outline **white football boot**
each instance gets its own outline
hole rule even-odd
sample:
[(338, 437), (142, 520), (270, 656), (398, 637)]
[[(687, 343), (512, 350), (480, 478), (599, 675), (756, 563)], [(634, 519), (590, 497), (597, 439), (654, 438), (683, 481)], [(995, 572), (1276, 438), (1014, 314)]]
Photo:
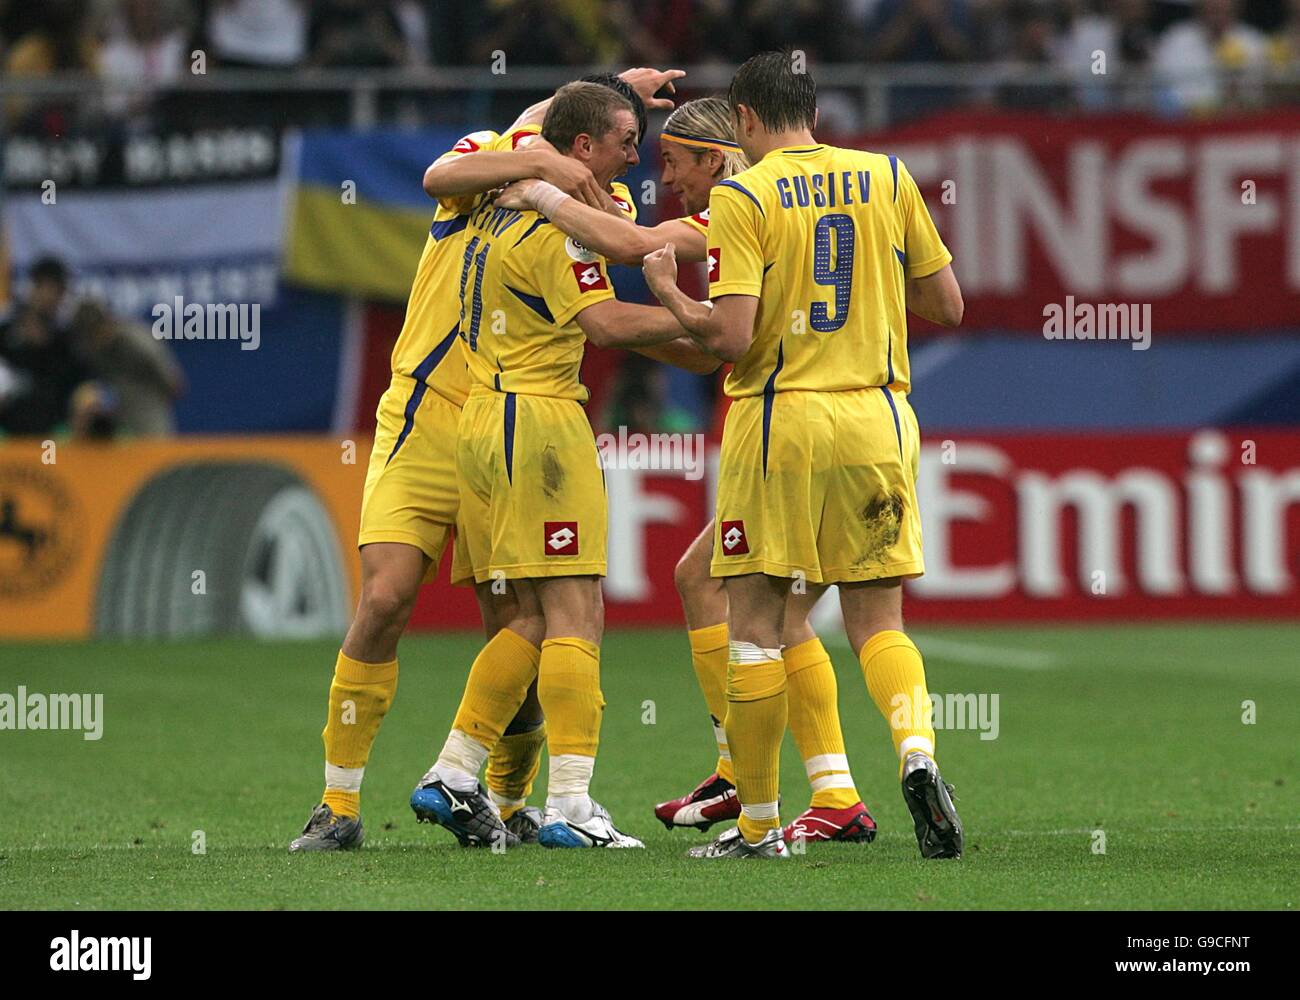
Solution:
[(688, 856), (693, 858), (714, 859), (730, 858), (735, 859), (767, 858), (776, 859), (788, 859), (791, 854), (784, 841), (783, 832), (780, 828), (769, 830), (757, 844), (750, 844), (744, 840), (737, 826), (723, 832), (711, 843), (692, 848), (688, 852)]
[(644, 848), (643, 842), (620, 831), (615, 827), (609, 814), (604, 808), (589, 798), (590, 808), (588, 817), (580, 820), (567, 815), (548, 803), (537, 838), (539, 844), (548, 848), (577, 848), (588, 847), (611, 848)]

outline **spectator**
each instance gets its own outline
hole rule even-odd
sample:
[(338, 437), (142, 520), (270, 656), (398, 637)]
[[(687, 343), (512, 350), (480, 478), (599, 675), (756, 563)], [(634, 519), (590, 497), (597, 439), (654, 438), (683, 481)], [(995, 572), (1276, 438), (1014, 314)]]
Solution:
[[(1068, 102), (1068, 92), (1064, 86), (1044, 79), (1044, 71), (1054, 63), (1058, 49), (1055, 24), (1051, 13), (1045, 4), (1031, 0), (1016, 0), (1007, 11), (1014, 29), (1007, 70), (1011, 78), (999, 88), (999, 105), (1010, 108), (1044, 110), (1059, 108)], [(1023, 71), (1027, 79), (1015, 79)]]
[[(138, 113), (148, 106), (152, 91), (182, 79), (188, 69), (187, 33), (176, 4), (152, 0), (124, 0), (119, 17), (111, 27), (109, 40), (105, 43), (101, 58), (101, 71), (110, 85), (106, 97), (106, 110), (115, 115)], [(130, 90), (112, 87), (114, 83), (132, 85)]]
[[(37, 27), (16, 41), (4, 58), (4, 76), (46, 78), (65, 73), (97, 73), (99, 69), (99, 46), (89, 27), (87, 0), (45, 0), (35, 16)], [(11, 128), (49, 135), (66, 135), (80, 117), (76, 99), (62, 97), (36, 100), (24, 97), (10, 97), (5, 102), (5, 116)]]
[(305, 0), (213, 0), (209, 11), (206, 29), (213, 55), (223, 67), (291, 70), (301, 64), (307, 56), (307, 12)]
[[(973, 27), (967, 0), (882, 0), (866, 30), (866, 57), (873, 62), (959, 62), (973, 57)], [(914, 117), (950, 108), (959, 101), (962, 92), (950, 84), (904, 85), (890, 88), (890, 114), (893, 119)]]
[[(1077, 78), (1077, 95), (1081, 106), (1096, 109), (1110, 106), (1137, 107), (1149, 104), (1149, 93), (1139, 85), (1124, 83), (1125, 71), (1144, 68), (1149, 63), (1155, 43), (1155, 35), (1151, 28), (1150, 0), (1113, 0), (1106, 4), (1107, 12), (1076, 13), (1062, 41), (1057, 58), (1060, 67)], [(1097, 63), (1097, 53), (1104, 55), (1104, 63)]]
[(1252, 89), (1258, 91), (1258, 80), (1245, 79), (1246, 88), (1235, 88), (1224, 77), (1226, 72), (1262, 70), (1267, 57), (1266, 39), (1262, 33), (1238, 20), (1238, 0), (1200, 0), (1194, 18), (1170, 26), (1159, 40), (1154, 55), (1154, 68), (1163, 86), (1160, 100), (1167, 110), (1180, 113), (1211, 111), (1250, 97)]
[(66, 303), (67, 273), (62, 263), (51, 259), (42, 259), (31, 270), (31, 289), (28, 299), (16, 307), (11, 321), (0, 327), (0, 430), (13, 434), (43, 434), (53, 431), (68, 419), (71, 396), (87, 376), (70, 344), (66, 329), (59, 321)]
[(127, 434), (138, 436), (163, 436), (175, 433), (173, 405), (184, 389), (183, 375), (168, 346), (153, 336), (147, 327), (115, 318), (98, 302), (84, 302), (78, 309), (72, 322), (73, 342), (84, 368), (103, 389), (94, 399), (99, 413), (111, 399), (115, 427)]
[[(1279, 71), (1294, 74), (1300, 71), (1300, 0), (1289, 0), (1286, 18), (1270, 39), (1270, 60)], [(1277, 84), (1274, 88), (1274, 103), (1288, 104), (1300, 103), (1300, 87), (1293, 81)]]
[(319, 0), (313, 11), (310, 32), (310, 63), (320, 67), (352, 67), (371, 68), (394, 67), (404, 64), (410, 57), (395, 4), (363, 0)]

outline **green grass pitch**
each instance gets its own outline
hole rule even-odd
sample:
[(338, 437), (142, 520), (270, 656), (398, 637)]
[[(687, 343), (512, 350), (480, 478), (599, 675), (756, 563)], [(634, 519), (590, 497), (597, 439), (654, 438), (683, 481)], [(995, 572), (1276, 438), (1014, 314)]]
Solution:
[[(603, 683), (607, 704), (593, 792), (623, 828), (645, 839), (646, 851), (548, 851), (531, 845), (502, 855), (459, 848), (444, 830), (415, 824), (406, 797), (446, 734), (477, 639), (473, 635), (406, 638), (398, 695), (370, 759), (362, 799), (367, 845), (358, 853), (290, 857), (285, 848), (319, 797), (322, 773), (320, 732), (336, 646), (326, 642), (0, 644), (0, 692), (103, 692), (104, 738), (85, 742), (79, 733), (0, 731), (0, 906), (7, 908), (895, 908), (1295, 908), (1300, 894), (1300, 625), (1177, 625), (1142, 627), (947, 629), (918, 632), (933, 691), (998, 694), (998, 739), (981, 741), (978, 731), (939, 732), (939, 757), (967, 829), (967, 855), (960, 862), (922, 862), (899, 790), (889, 737), (847, 648), (833, 645), (848, 752), (857, 783), (882, 832), (872, 845), (814, 845), (788, 863), (712, 864), (684, 858), (686, 848), (705, 839), (694, 831), (667, 832), (652, 818), (652, 803), (684, 792), (711, 769), (711, 736), (682, 631), (614, 632), (604, 642)], [(788, 736), (783, 759), (784, 819), (804, 809), (810, 792)], [(204, 831), (206, 854), (192, 853), (193, 832)], [(1243, 701), (1255, 704), (1256, 723), (1243, 723)], [(544, 795), (545, 766), (533, 802)]]

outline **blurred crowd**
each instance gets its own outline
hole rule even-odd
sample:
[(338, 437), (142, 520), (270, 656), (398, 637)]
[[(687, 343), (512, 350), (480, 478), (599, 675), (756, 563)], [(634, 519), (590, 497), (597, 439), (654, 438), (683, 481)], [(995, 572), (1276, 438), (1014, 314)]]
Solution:
[(174, 403), (184, 390), (183, 373), (165, 343), (153, 337), (147, 326), (112, 315), (104, 305), (91, 299), (75, 300), (70, 292), (68, 269), (58, 258), (44, 258), (34, 263), (28, 275), (28, 293), (0, 318), (0, 435), (64, 435), (79, 439), (106, 439), (123, 436), (156, 437), (175, 432)]
[[(1300, 71), (1300, 0), (477, 0), (101, 0), (0, 0), (0, 64), (9, 76), (46, 77), (77, 71), (104, 80), (103, 112), (122, 115), (138, 112), (153, 94), (193, 73), (216, 74), (234, 68), (288, 73), (319, 68), (371, 69), (428, 66), (490, 66), (501, 52), (509, 65), (545, 66), (734, 64), (764, 48), (791, 46), (805, 51), (810, 63), (1003, 65), (994, 90), (968, 84), (958, 97), (1009, 106), (1148, 105), (1168, 113), (1201, 113), (1219, 108), (1295, 99), (1293, 86), (1267, 81)], [(50, 128), (48, 104), (12, 98), (5, 103), (9, 128)], [(951, 105), (956, 91), (947, 85), (928, 87), (929, 96), (904, 96), (897, 111), (907, 114), (923, 111), (925, 103)], [(1099, 84), (1130, 69), (1151, 70), (1160, 86), (1129, 92)], [(1038, 86), (1031, 71), (1046, 68), (1065, 78), (1058, 87)]]

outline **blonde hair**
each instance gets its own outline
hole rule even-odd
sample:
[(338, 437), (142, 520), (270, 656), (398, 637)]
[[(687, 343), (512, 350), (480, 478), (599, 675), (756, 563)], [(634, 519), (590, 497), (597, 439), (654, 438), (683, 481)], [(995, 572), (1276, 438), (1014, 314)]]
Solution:
[[(671, 113), (664, 127), (664, 131), (695, 137), (702, 140), (718, 140), (725, 143), (735, 144), (733, 119), (729, 106), (724, 99), (716, 97), (706, 97), (684, 103)], [(693, 143), (689, 146), (698, 159), (709, 148), (718, 149), (724, 159), (717, 180), (725, 179), (748, 168), (749, 163), (742, 149), (725, 146), (710, 146)]]

